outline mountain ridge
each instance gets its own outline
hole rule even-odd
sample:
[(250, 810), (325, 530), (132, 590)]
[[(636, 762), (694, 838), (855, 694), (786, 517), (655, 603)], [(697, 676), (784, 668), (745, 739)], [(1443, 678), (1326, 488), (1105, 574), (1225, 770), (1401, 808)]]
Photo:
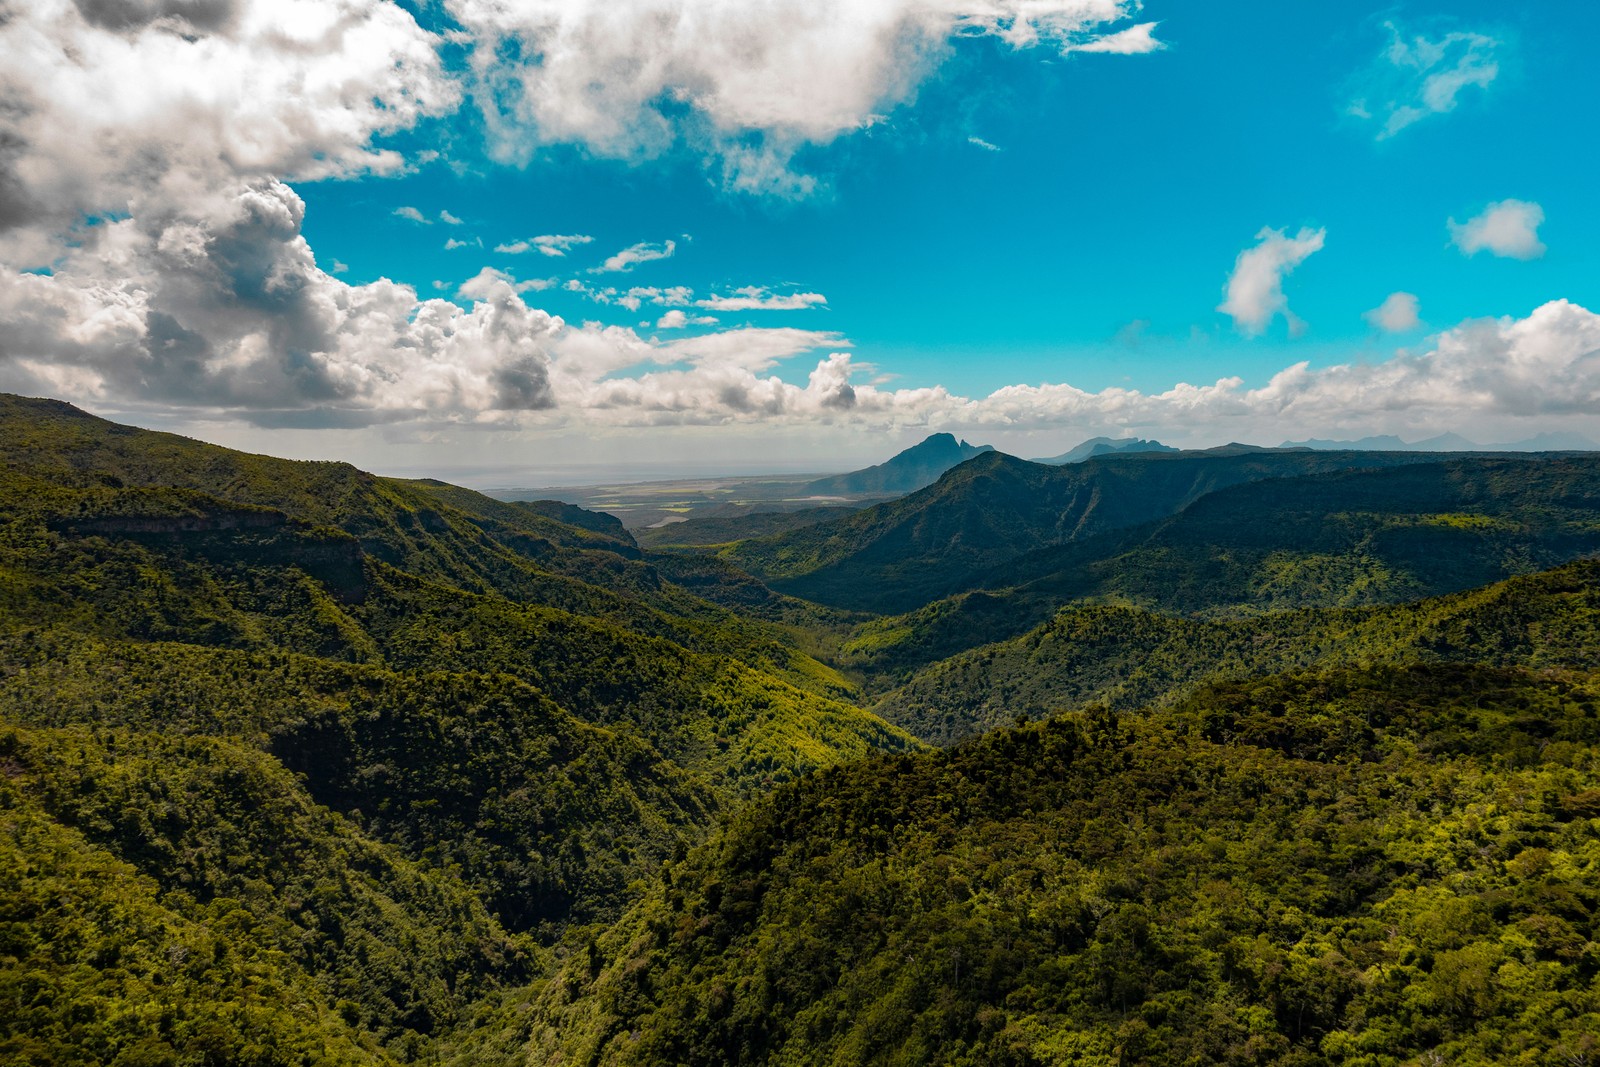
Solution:
[(1068, 451), (1054, 457), (1033, 459), (1029, 461), (1049, 465), (1061, 465), (1080, 462), (1101, 455), (1114, 453), (1154, 451), (1159, 452), (1175, 452), (1179, 450), (1152, 439), (1122, 438), (1113, 438), (1101, 436), (1088, 439)]
[(1096, 703), (1119, 711), (1165, 704), (1207, 683), (1357, 661), (1369, 665), (1456, 662), (1591, 672), (1600, 670), (1600, 559), (1590, 559), (1427, 600), (1361, 608), (1305, 609), (1241, 618), (1202, 619), (1104, 603), (1071, 604), (1028, 633), (963, 652), (918, 671), (914, 679), (873, 703), (874, 711), (932, 744), (949, 744), (1011, 722), (1019, 715), (1037, 718)]
[(881, 463), (856, 471), (815, 480), (805, 485), (804, 492), (817, 496), (852, 496), (893, 495), (912, 492), (930, 484), (951, 468), (977, 455), (995, 450), (989, 445), (971, 445), (943, 431), (930, 436)]
[(1312, 472), (1428, 462), (1426, 453), (1358, 453), (1231, 449), (1201, 453), (1117, 453), (1066, 466), (1045, 466), (991, 451), (949, 470), (932, 487), (840, 517), (771, 537), (742, 542), (720, 550), (722, 555), (782, 592), (841, 608), (893, 614), (910, 610), (959, 588), (974, 575), (1044, 546), (1070, 542), (1107, 530), (1130, 527), (1169, 515), (1209, 492), (1238, 482), (1297, 476)]

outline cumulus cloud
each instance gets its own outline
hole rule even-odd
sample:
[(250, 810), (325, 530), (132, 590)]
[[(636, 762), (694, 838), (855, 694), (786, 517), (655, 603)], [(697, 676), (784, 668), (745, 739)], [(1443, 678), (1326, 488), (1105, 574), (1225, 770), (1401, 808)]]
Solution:
[(568, 329), (552, 350), (551, 381), (560, 411), (589, 423), (635, 425), (719, 424), (764, 419), (808, 418), (834, 409), (836, 384), (828, 380), (800, 388), (769, 372), (783, 361), (817, 350), (848, 347), (849, 341), (836, 333), (804, 330), (746, 328), (664, 342), (647, 342), (628, 329), (587, 325), (580, 329)]
[[(466, 308), (387, 280), (352, 286), (319, 268), (301, 232), (305, 206), (288, 181), (404, 172), (411, 163), (382, 139), (459, 106), (461, 92), (436, 55), (443, 40), (386, 0), (218, 0), (119, 4), (34, 0), (0, 16), (0, 229), (0, 385), (39, 392), (218, 411), (261, 422), (355, 425), (418, 416), (475, 420), (497, 411), (626, 410), (632, 397), (651, 411), (691, 413), (708, 398), (734, 412), (844, 410), (839, 356), (795, 398), (770, 370), (804, 351), (849, 347), (832, 332), (744, 329), (653, 344), (618, 328), (573, 327), (523, 301), (524, 293), (554, 284), (486, 268), (456, 289)], [(729, 180), (763, 188), (783, 181), (789, 152), (875, 122), (881, 109), (905, 102), (958, 35), (994, 35), (1013, 47), (1089, 47), (1133, 8), (1116, 0), (977, 0), (953, 6), (914, 0), (859, 4), (780, 1), (777, 15), (728, 0), (687, 7), (670, 1), (487, 4), (466, 0), (452, 8), (481, 38), (474, 51), (479, 87), (498, 86), (495, 130), (631, 158), (680, 141), (731, 159)], [(695, 296), (687, 287), (578, 288), (600, 303), (686, 309)], [(739, 308), (813, 306), (821, 296), (752, 290), (711, 298)], [(616, 274), (676, 252), (673, 241), (624, 248), (596, 270)], [(529, 240), (527, 250), (558, 258), (591, 238), (553, 233)], [(396, 214), (418, 224), (461, 225), (458, 215), (406, 206)], [(656, 146), (651, 124), (684, 124)], [(450, 236), (448, 248), (481, 247), (481, 242)], [(710, 322), (682, 311), (685, 326)]]
[[(1001, 432), (1043, 429), (1256, 439), (1350, 430), (1439, 429), (1496, 422), (1521, 425), (1600, 416), (1600, 316), (1567, 301), (1550, 302), (1524, 318), (1471, 321), (1437, 335), (1420, 352), (1402, 351), (1387, 360), (1314, 368), (1300, 363), (1251, 388), (1236, 376), (1149, 393), (1115, 387), (1091, 393), (1066, 383), (1008, 386), (974, 399), (939, 388), (895, 389), (853, 360), (849, 339), (831, 331), (743, 328), (665, 341), (647, 340), (625, 328), (568, 324), (524, 302), (527, 284), (490, 267), (459, 287), (468, 309), (386, 280), (353, 287), (317, 270), (299, 230), (302, 207), (290, 188), (270, 183), (241, 195), (231, 212), (198, 228), (184, 221), (154, 231), (128, 219), (106, 224), (52, 274), (0, 274), (0, 320), (8, 325), (0, 355), (0, 388), (94, 400), (132, 400), (227, 413), (262, 424), (356, 425), (410, 419), (505, 425), (837, 424), (875, 430), (963, 426)], [(665, 331), (694, 322), (682, 308), (668, 308), (659, 325)], [(801, 358), (816, 360), (798, 383), (779, 369)], [(120, 285), (105, 283), (110, 263), (127, 277)]]
[(519, 281), (507, 272), (485, 266), (478, 274), (464, 282), (458, 288), (456, 296), (476, 301), (488, 300), (502, 286), (508, 286), (517, 294), (553, 288), (555, 279), (535, 279)]
[(1418, 298), (1413, 294), (1405, 292), (1396, 292), (1389, 295), (1378, 307), (1366, 312), (1364, 316), (1373, 326), (1386, 332), (1396, 333), (1407, 332), (1417, 329), (1421, 324)]
[(1453, 243), (1468, 256), (1486, 250), (1499, 257), (1527, 260), (1543, 257), (1547, 247), (1538, 239), (1537, 229), (1544, 222), (1544, 213), (1540, 204), (1511, 199), (1489, 204), (1483, 212), (1459, 225), (1454, 218), (1447, 220)]
[(1282, 230), (1265, 227), (1256, 234), (1257, 245), (1240, 252), (1226, 287), (1226, 298), (1217, 310), (1229, 315), (1239, 331), (1249, 336), (1260, 335), (1276, 315), (1284, 315), (1292, 333), (1298, 333), (1304, 326), (1290, 311), (1282, 288), (1284, 279), (1295, 267), (1324, 246), (1325, 230), (1303, 228), (1292, 239)]
[(644, 303), (666, 307), (687, 307), (693, 299), (693, 289), (681, 286), (663, 288), (655, 287), (634, 287), (622, 292), (608, 288), (598, 293), (591, 291), (589, 295), (601, 303), (613, 302), (629, 310), (637, 311)]
[(716, 295), (694, 302), (697, 307), (719, 311), (770, 310), (801, 310), (826, 304), (826, 297), (816, 292), (776, 294), (765, 288), (752, 286), (735, 289), (733, 295)]
[(479, 101), (501, 158), (526, 159), (542, 144), (576, 143), (599, 155), (625, 159), (650, 158), (681, 144), (718, 162), (728, 189), (799, 198), (816, 188), (814, 177), (795, 172), (796, 152), (877, 123), (912, 98), (963, 37), (994, 37), (1016, 51), (1036, 47), (1060, 54), (1079, 52), (1138, 53), (1157, 49), (1152, 23), (1126, 25), (1139, 8), (1138, 0), (773, 0), (756, 6), (740, 0), (447, 0), (447, 9), (477, 39), (471, 57)]
[(717, 294), (697, 300), (693, 289), (685, 286), (663, 287), (636, 286), (625, 290), (610, 286), (600, 287), (589, 286), (579, 279), (568, 280), (565, 287), (568, 291), (580, 293), (599, 304), (615, 305), (635, 311), (645, 304), (679, 308), (692, 306), (722, 312), (759, 310), (764, 311), (792, 311), (827, 305), (826, 297), (820, 293), (808, 292), (776, 294), (766, 287), (750, 286), (736, 288), (729, 294)]
[(689, 316), (684, 311), (677, 309), (672, 309), (663, 314), (655, 324), (657, 329), (680, 329), (692, 325), (716, 325), (719, 321), (715, 316)]
[(84, 219), (223, 210), (244, 182), (276, 178), (291, 180), (401, 171), (406, 161), (396, 150), (373, 147), (374, 138), (413, 126), (421, 117), (453, 111), (461, 95), (435, 54), (439, 39), (426, 31), (400, 6), (380, 0), (211, 0), (205, 3), (76, 3), (71, 0), (33, 0), (8, 6), (0, 20), (0, 147), (0, 230), (6, 231), (4, 259), (11, 265), (48, 266)]
[(641, 243), (629, 247), (609, 257), (599, 267), (591, 268), (590, 273), (606, 273), (625, 272), (640, 264), (670, 258), (675, 254), (676, 244), (673, 240), (668, 240), (661, 244)]
[(1486, 90), (1499, 74), (1498, 54), (1504, 43), (1480, 32), (1456, 31), (1433, 38), (1420, 34), (1406, 36), (1394, 22), (1384, 23), (1390, 41), (1374, 65), (1360, 78), (1361, 90), (1347, 110), (1355, 118), (1375, 124), (1379, 141), (1386, 139), (1428, 117), (1454, 111), (1461, 93), (1470, 88)]
[(431, 225), (431, 221), (418, 209), (413, 206), (400, 206), (391, 211), (391, 215), (424, 225)]
[[(0, 16), (0, 144), (7, 145), (0, 174), (0, 384), (30, 392), (227, 411), (250, 420), (351, 425), (434, 411), (475, 419), (483, 413), (548, 407), (548, 347), (565, 329), (560, 320), (524, 304), (510, 281), (481, 284), (470, 311), (386, 280), (354, 287), (319, 269), (301, 231), (305, 206), (285, 180), (399, 173), (408, 161), (375, 140), (457, 107), (460, 93), (435, 54), (441, 38), (422, 29), (403, 7), (380, 0), (209, 0), (205, 3), (102, 3), (32, 0)], [(403, 216), (430, 221), (414, 208)]]
[(421, 300), (412, 288), (385, 280), (352, 287), (319, 270), (300, 231), (305, 207), (293, 190), (280, 182), (264, 182), (241, 191), (228, 208), (203, 220), (177, 219), (159, 225), (130, 218), (100, 225), (48, 275), (0, 272), (0, 316), (10, 335), (0, 351), (0, 382), (7, 388), (86, 398), (102, 397), (232, 411), (261, 423), (299, 412), (298, 419), (350, 425), (432, 413), (474, 417), (483, 412), (539, 409), (554, 403), (548, 385), (549, 348), (565, 330), (561, 320), (524, 304), (511, 278), (481, 276), (462, 290), (475, 302), (470, 311), (444, 300)]
[[(659, 344), (646, 343), (629, 331), (588, 328), (570, 333), (553, 348), (552, 385), (559, 408), (590, 422), (636, 425), (841, 421), (874, 431), (960, 425), (996, 433), (1070, 427), (1076, 432), (1162, 432), (1215, 439), (1281, 438), (1293, 432), (1347, 432), (1351, 427), (1441, 429), (1467, 424), (1517, 426), (1563, 418), (1600, 416), (1600, 316), (1567, 301), (1553, 301), (1523, 319), (1472, 320), (1438, 335), (1420, 352), (1401, 351), (1387, 360), (1314, 369), (1305, 363), (1290, 366), (1253, 389), (1236, 376), (1205, 384), (1180, 383), (1157, 394), (1113, 387), (1095, 393), (1064, 384), (1007, 386), (979, 399), (957, 396), (942, 388), (888, 389), (880, 379), (864, 382), (844, 340), (833, 334), (799, 330), (739, 330)], [(824, 351), (801, 386), (769, 373), (781, 362), (819, 350)], [(649, 369), (685, 364), (687, 369)]]

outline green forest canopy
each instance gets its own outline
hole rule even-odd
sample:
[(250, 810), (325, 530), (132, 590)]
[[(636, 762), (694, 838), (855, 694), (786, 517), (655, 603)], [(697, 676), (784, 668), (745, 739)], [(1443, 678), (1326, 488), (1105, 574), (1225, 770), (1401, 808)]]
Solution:
[[(1045, 476), (1008, 457), (980, 456), (907, 499), (705, 555), (651, 556), (612, 519), (549, 502), (503, 503), (445, 483), (378, 478), (342, 464), (285, 462), (108, 423), (56, 402), (7, 397), (0, 401), (0, 1053), (6, 1064), (765, 1063), (1583, 1063), (1600, 1056), (1596, 629), (1597, 467), (1581, 459), (1114, 456)], [(1062, 538), (1016, 487), (1069, 495), (1091, 484), (1100, 495)], [(846, 606), (907, 615), (853, 614), (773, 590), (856, 589)]]

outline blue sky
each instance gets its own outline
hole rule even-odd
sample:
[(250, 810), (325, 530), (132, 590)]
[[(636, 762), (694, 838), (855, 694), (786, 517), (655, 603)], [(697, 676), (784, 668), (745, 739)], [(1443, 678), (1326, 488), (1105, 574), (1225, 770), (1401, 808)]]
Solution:
[[(334, 77), (360, 88), (262, 115), (263, 140), (217, 146), (134, 113), (113, 134), (178, 160), (156, 180), (190, 200), (127, 191), (129, 162), (57, 210), (28, 197), (4, 258), (30, 297), (101, 322), (91, 303), (113, 288), (130, 323), (114, 350), (79, 351), (12, 310), (13, 335), (43, 339), (0, 353), (0, 385), (65, 393), (101, 410), (263, 449), (445, 470), (537, 451), (547, 468), (648, 456), (694, 469), (736, 460), (743, 469), (865, 460), (939, 429), (1036, 455), (1097, 433), (1136, 434), (1187, 444), (1394, 432), (1413, 439), (1448, 430), (1499, 442), (1555, 430), (1600, 436), (1599, 306), (1598, 75), (1585, 52), (1600, 30), (1600, 7), (1586, 4), (1321, 5), (1243, 2), (1052, 0), (1043, 19), (1007, 0), (894, 0), (743, 7), (728, 0), (412, 5), (336, 0), (374, 29), (362, 55), (324, 34), (319, 65), (288, 86)], [(263, 32), (290, 10), (314, 23), (326, 0), (266, 8), (239, 0), (234, 23), (182, 28), (237, 48), (244, 91), (284, 78)], [(223, 263), (224, 290), (203, 299), (173, 273), (178, 215), (210, 254), (249, 245)], [(112, 31), (44, 4), (35, 30), (80, 49)], [(159, 21), (105, 44), (134, 68), (172, 50)], [(163, 352), (203, 352), (169, 377)], [(645, 252), (628, 270), (602, 269), (626, 248)], [(380, 61), (387, 47), (408, 74), (399, 87)], [(257, 299), (292, 288), (298, 304)]]
[[(634, 284), (823, 292), (827, 310), (753, 315), (748, 321), (842, 330), (899, 382), (983, 393), (1013, 382), (1069, 380), (1091, 390), (1126, 383), (1145, 390), (1231, 373), (1261, 377), (1297, 360), (1342, 361), (1354, 352), (1387, 350), (1362, 315), (1396, 290), (1417, 293), (1425, 321), (1446, 325), (1477, 316), (1522, 315), (1554, 295), (1600, 303), (1600, 222), (1592, 177), (1600, 168), (1595, 108), (1577, 105), (1600, 98), (1600, 84), (1584, 43), (1600, 33), (1600, 6), (1509, 10), (1505, 4), (1450, 4), (1448, 12), (1354, 5), (1152, 3), (1144, 8), (1168, 48), (1152, 55), (1057, 57), (1015, 52), (995, 40), (963, 41), (937, 78), (883, 126), (808, 152), (804, 161), (828, 189), (803, 201), (725, 194), (693, 157), (619, 164), (558, 146), (524, 167), (485, 165), (481, 126), (460, 115), (452, 159), (397, 180), (323, 183), (302, 188), (312, 247), (352, 265), (352, 278), (399, 277), (425, 288), (435, 279), (457, 284), (487, 263), (518, 274), (568, 276), (635, 242), (679, 241), (675, 257), (635, 269)], [(1387, 138), (1346, 113), (1353, 99), (1385, 89), (1379, 57), (1392, 40), (1390, 25), (1411, 36), (1470, 31), (1492, 36), (1499, 73), (1488, 86), (1463, 88), (1451, 113), (1431, 115)], [(1234, 258), (1263, 226), (1327, 228), (1328, 244), (1286, 283), (1306, 332), (1292, 341), (1280, 317), (1261, 339), (1242, 339), (1217, 307)], [(1508, 197), (1539, 202), (1550, 220), (1539, 231), (1553, 249), (1535, 262), (1460, 254), (1446, 227)], [(495, 245), (543, 233), (594, 235), (595, 243), (557, 263), (491, 253)], [(539, 295), (539, 303), (568, 317), (635, 325), (643, 319), (559, 292)], [(390, 214), (400, 203), (457, 213), (467, 225), (422, 227)], [(489, 250), (442, 248), (451, 239), (481, 239)]]

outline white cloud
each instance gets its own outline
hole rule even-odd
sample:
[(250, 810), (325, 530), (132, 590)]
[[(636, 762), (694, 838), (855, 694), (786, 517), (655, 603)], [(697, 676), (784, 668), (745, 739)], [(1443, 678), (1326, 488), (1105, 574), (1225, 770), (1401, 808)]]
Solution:
[(1069, 52), (1127, 55), (1146, 54), (1164, 49), (1166, 45), (1153, 36), (1158, 23), (1148, 22), (1128, 27), (1114, 33), (1092, 38), (1081, 43), (1069, 45), (1062, 50)]
[(561, 321), (525, 305), (507, 286), (468, 311), (386, 280), (353, 287), (320, 270), (300, 230), (305, 206), (284, 180), (400, 173), (407, 160), (373, 140), (454, 108), (461, 95), (434, 53), (441, 39), (423, 30), (404, 8), (381, 0), (211, 0), (201, 3), (108, 3), (83, 0), (34, 0), (7, 7), (0, 21), (0, 145), (0, 301), (0, 381), (11, 387), (182, 408), (236, 412), (241, 420), (356, 424), (432, 410), (476, 418), (481, 412), (548, 405), (546, 345)]
[(475, 276), (465, 281), (458, 287), (457, 296), (462, 298), (476, 301), (485, 299), (499, 287), (503, 286), (514, 289), (515, 280), (510, 274), (486, 266)]
[(593, 237), (586, 235), (541, 235), (534, 238), (505, 243), (495, 247), (495, 251), (504, 254), (522, 254), (532, 251), (536, 251), (548, 257), (564, 257), (572, 248), (593, 242)]
[(1325, 230), (1304, 228), (1292, 239), (1281, 230), (1265, 227), (1256, 234), (1257, 245), (1240, 252), (1226, 287), (1226, 300), (1216, 309), (1229, 315), (1240, 332), (1252, 336), (1261, 334), (1275, 316), (1282, 314), (1288, 322), (1292, 333), (1298, 333), (1304, 326), (1290, 311), (1282, 287), (1284, 278), (1299, 264), (1324, 246)]
[(349, 266), (340, 260), (336, 258), (332, 260), (331, 273), (336, 274), (343, 274), (349, 271)]
[(617, 303), (631, 310), (636, 310), (645, 303), (666, 307), (686, 307), (693, 301), (693, 289), (681, 286), (667, 288), (649, 287), (634, 287), (614, 297)]
[(542, 254), (551, 257), (562, 257), (570, 250), (575, 247), (591, 243), (594, 237), (587, 235), (543, 235), (534, 237), (532, 242)]
[(673, 240), (668, 240), (659, 245), (648, 243), (636, 244), (613, 255), (604, 261), (600, 266), (590, 269), (590, 273), (606, 273), (625, 272), (640, 264), (670, 258), (675, 254), (676, 244)]
[(0, 322), (6, 323), (8, 343), (0, 357), (0, 387), (230, 412), (259, 423), (356, 424), (433, 414), (475, 419), (485, 412), (541, 409), (554, 403), (548, 380), (549, 347), (566, 329), (561, 320), (524, 304), (510, 279), (481, 277), (468, 287), (477, 302), (469, 312), (387, 280), (352, 287), (319, 270), (299, 230), (305, 208), (297, 195), (283, 183), (267, 182), (243, 190), (226, 209), (203, 219), (175, 219), (157, 225), (130, 218), (95, 227), (88, 240), (62, 257), (52, 275), (0, 272)]
[(595, 288), (588, 285), (580, 279), (571, 279), (562, 287), (568, 291), (581, 294), (594, 302), (605, 305), (617, 305), (634, 312), (646, 304), (662, 307), (687, 307), (693, 304), (694, 291), (687, 286), (661, 287), (637, 286), (624, 290), (611, 286)]
[(668, 311), (659, 318), (655, 324), (657, 329), (678, 329), (693, 325), (698, 326), (716, 325), (720, 322), (715, 316), (689, 316), (683, 310), (673, 309)]
[(446, 224), (451, 225), (462, 225), (464, 220), (454, 215), (447, 210), (441, 210), (439, 214), (439, 219)]
[(482, 247), (481, 240), (458, 239), (454, 237), (447, 239), (443, 247), (446, 251), (472, 247)]
[(723, 311), (768, 310), (800, 310), (826, 304), (826, 297), (819, 293), (809, 292), (778, 295), (765, 288), (751, 286), (734, 290), (734, 296), (716, 295), (695, 302), (696, 306), (710, 310)]
[(678, 309), (668, 311), (659, 318), (655, 324), (657, 329), (677, 329), (689, 326), (709, 326), (719, 324), (719, 320), (716, 316), (702, 315), (689, 315)]
[(816, 189), (815, 177), (794, 171), (796, 152), (873, 125), (913, 98), (964, 37), (996, 37), (1013, 50), (1148, 52), (1158, 47), (1150, 24), (1124, 25), (1139, 8), (1138, 0), (770, 0), (761, 4), (730, 0), (447, 0), (447, 8), (478, 40), (470, 56), (489, 130), (501, 158), (526, 159), (542, 144), (578, 143), (599, 155), (625, 159), (648, 159), (681, 144), (719, 163), (727, 189), (798, 198)]
[(456, 292), (458, 297), (478, 301), (490, 300), (501, 287), (507, 287), (516, 294), (549, 289), (555, 285), (555, 279), (535, 279), (520, 281), (507, 272), (486, 266), (476, 275), (461, 284)]
[(1408, 332), (1417, 329), (1421, 324), (1418, 298), (1413, 294), (1405, 292), (1393, 292), (1377, 307), (1363, 314), (1369, 323), (1385, 332), (1396, 333)]
[(1487, 89), (1500, 73), (1497, 55), (1504, 43), (1484, 34), (1457, 30), (1433, 39), (1421, 34), (1406, 37), (1392, 21), (1387, 23), (1389, 43), (1373, 66), (1360, 79), (1359, 93), (1346, 110), (1354, 117), (1377, 124), (1377, 139), (1384, 140), (1428, 117), (1453, 111), (1463, 90), (1470, 88)]
[(1003, 151), (1000, 147), (982, 138), (975, 136), (969, 136), (968, 143), (990, 152), (999, 152)]
[(402, 206), (392, 210), (392, 215), (424, 225), (431, 225), (431, 221), (418, 209), (413, 206)]
[[(1092, 393), (1065, 383), (1008, 386), (976, 399), (938, 388), (896, 389), (852, 360), (848, 339), (829, 331), (742, 328), (657, 343), (617, 327), (574, 326), (524, 303), (522, 293), (550, 282), (523, 282), (490, 267), (459, 287), (470, 310), (385, 280), (353, 287), (317, 270), (298, 228), (303, 207), (291, 189), (276, 183), (249, 190), (228, 213), (199, 224), (180, 221), (149, 233), (131, 219), (103, 225), (52, 274), (0, 273), (0, 319), (9, 331), (0, 358), (0, 388), (95, 402), (114, 400), (209, 412), (262, 425), (356, 425), (403, 420), (508, 426), (837, 425), (878, 432), (960, 426), (992, 432), (1161, 433), (1163, 440), (1281, 439), (1292, 436), (1477, 428), (1510, 436), (1600, 416), (1600, 316), (1563, 300), (1545, 304), (1525, 318), (1471, 321), (1437, 335), (1422, 351), (1317, 369), (1298, 363), (1253, 388), (1236, 376), (1149, 393), (1115, 387)], [(775, 368), (811, 353), (821, 353), (801, 385), (783, 380)], [(695, 320), (680, 308), (668, 308), (658, 327), (674, 330)]]
[(407, 162), (396, 150), (373, 147), (373, 137), (412, 127), (421, 116), (443, 114), (456, 108), (461, 93), (436, 56), (437, 37), (423, 30), (401, 6), (381, 0), (208, 0), (204, 2), (93, 3), (70, 0), (32, 0), (7, 6), (0, 23), (0, 145), (0, 228), (6, 235), (0, 258), (8, 265), (49, 266), (84, 218), (202, 215), (222, 209), (251, 181), (397, 173)]
[(1473, 255), (1486, 249), (1496, 256), (1526, 260), (1542, 257), (1547, 248), (1538, 238), (1537, 230), (1544, 220), (1544, 213), (1540, 204), (1511, 199), (1489, 204), (1484, 211), (1463, 224), (1459, 224), (1452, 218), (1447, 222), (1454, 243), (1465, 255)]
[[(960, 426), (997, 433), (1050, 429), (1082, 433), (1158, 432), (1178, 440), (1280, 439), (1298, 434), (1450, 429), (1469, 425), (1509, 434), (1566, 419), (1600, 416), (1600, 316), (1565, 301), (1553, 301), (1522, 319), (1475, 320), (1438, 334), (1421, 353), (1402, 351), (1387, 360), (1316, 368), (1296, 363), (1254, 389), (1235, 376), (1200, 385), (1181, 383), (1156, 394), (1115, 388), (1090, 393), (1067, 384), (1009, 386), (972, 400), (939, 388), (887, 390), (880, 379), (857, 383), (860, 372), (838, 335), (798, 330), (736, 330), (661, 344), (645, 343), (630, 331), (573, 330), (554, 346), (551, 383), (559, 408), (587, 424), (634, 425), (839, 421), (873, 431)], [(826, 351), (801, 387), (769, 374), (778, 363), (820, 349)], [(687, 370), (650, 370), (619, 378), (620, 371), (687, 362)]]

